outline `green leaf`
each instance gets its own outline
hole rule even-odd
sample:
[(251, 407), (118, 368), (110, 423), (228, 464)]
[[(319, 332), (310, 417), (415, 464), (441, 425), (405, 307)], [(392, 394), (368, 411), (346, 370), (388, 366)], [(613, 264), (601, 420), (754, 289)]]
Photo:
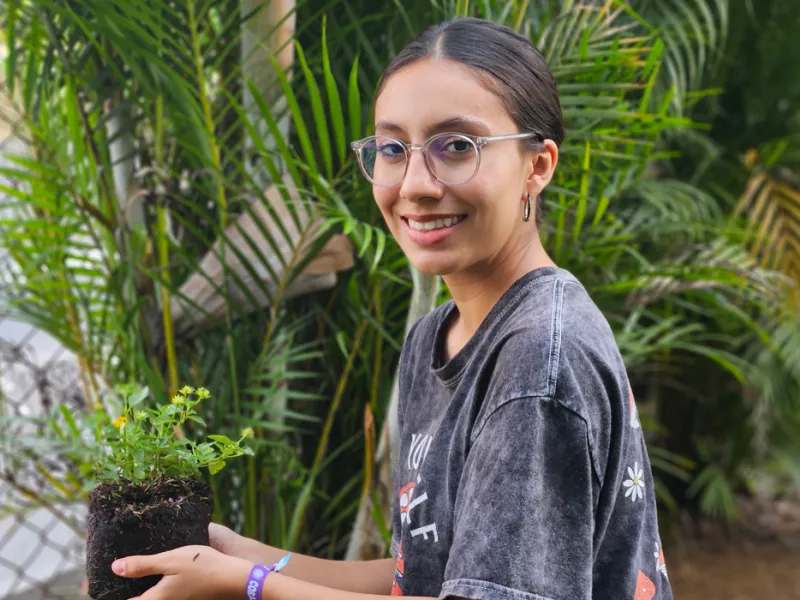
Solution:
[(358, 54), (353, 63), (350, 73), (348, 91), (348, 103), (351, 137), (351, 141), (357, 140), (362, 136), (361, 115), (361, 102), (360, 91), (358, 85)]
[(316, 128), (316, 136), (318, 140), (318, 147), (322, 155), (327, 177), (332, 180), (333, 174), (333, 167), (330, 138), (320, 90), (315, 78), (308, 66), (305, 55), (300, 44), (296, 41), (295, 46), (297, 52), (297, 56), (304, 74), (309, 97)]
[(293, 91), (285, 73), (277, 59), (273, 56), (271, 60), (288, 105), (290, 113), (292, 117), (296, 133), (303, 151), (303, 157), (313, 172), (318, 170), (315, 154), (311, 142), (308, 130), (296, 96)]
[(207, 428), (207, 425), (205, 421), (200, 417), (196, 415), (189, 415), (188, 419), (199, 424), (200, 425), (205, 428)]
[(217, 473), (225, 467), (227, 461), (221, 460), (215, 460), (210, 462), (208, 466), (209, 471), (212, 476)]
[(608, 207), (610, 199), (607, 195), (602, 195), (595, 210), (595, 215), (592, 224), (592, 229), (596, 229), (600, 223)]
[(140, 404), (149, 396), (150, 392), (149, 387), (144, 387), (136, 392), (128, 398), (128, 406), (132, 408)]
[(344, 130), (345, 125), (341, 101), (337, 85), (331, 69), (331, 58), (328, 50), (327, 39), (327, 17), (323, 15), (322, 40), (322, 59), (323, 71), (327, 94), (327, 98), (330, 111), (331, 123), (333, 129), (335, 140), (335, 145), (340, 163), (345, 162), (347, 149)]
[(76, 437), (80, 437), (80, 432), (75, 421), (71, 412), (67, 406), (61, 405), (59, 409), (66, 422), (67, 425), (72, 435)]
[(589, 183), (591, 163), (590, 157), (591, 149), (590, 141), (585, 140), (585, 150), (582, 167), (583, 171), (580, 182), (578, 203), (573, 230), (573, 241), (577, 240), (581, 232), (585, 218), (587, 208), (589, 189)]
[(17, 76), (16, 69), (16, 65), (18, 53), (18, 49), (16, 41), (16, 33), (17, 15), (20, 9), (21, 0), (8, 0), (7, 4), (6, 27), (6, 46), (8, 49), (6, 60), (6, 70), (5, 81), (8, 91), (9, 97), (14, 98), (15, 85)]
[(218, 434), (216, 435), (209, 435), (208, 438), (226, 445), (234, 445), (233, 441), (225, 435)]

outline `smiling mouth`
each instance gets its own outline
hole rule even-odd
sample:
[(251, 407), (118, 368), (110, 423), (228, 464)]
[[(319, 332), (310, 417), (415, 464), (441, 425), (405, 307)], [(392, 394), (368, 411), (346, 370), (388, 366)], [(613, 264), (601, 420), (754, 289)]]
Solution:
[(424, 222), (416, 221), (410, 218), (402, 217), (411, 229), (418, 231), (432, 231), (440, 229), (445, 229), (456, 225), (466, 219), (466, 215), (460, 215), (458, 216), (450, 217), (426, 221)]

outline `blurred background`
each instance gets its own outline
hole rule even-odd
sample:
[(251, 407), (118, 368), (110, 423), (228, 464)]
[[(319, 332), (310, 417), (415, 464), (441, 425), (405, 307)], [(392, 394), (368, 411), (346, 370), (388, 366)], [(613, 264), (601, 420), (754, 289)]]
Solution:
[(245, 425), (256, 429), (257, 456), (236, 462), (209, 479), (215, 494), (215, 519), (272, 545), (325, 557), (368, 558), (387, 556), (392, 459), (397, 442), (395, 368), (407, 326), (448, 297), (439, 280), (413, 271), (386, 232), (347, 144), (370, 133), (373, 91), (391, 56), (427, 26), (453, 16), (478, 15), (520, 30), (543, 51), (558, 80), (568, 133), (557, 175), (546, 194), (542, 235), (556, 262), (580, 278), (611, 324), (628, 368), (652, 459), (669, 575), (677, 599), (800, 599), (800, 332), (797, 328), (800, 268), (800, 31), (800, 2), (789, 0), (4, 0), (0, 5), (0, 114), (0, 416), (0, 599), (80, 598), (86, 506), (76, 464), (34, 451), (44, 432), (14, 418), (94, 407), (108, 387), (130, 382), (148, 385), (160, 403), (186, 383), (212, 391), (203, 415), (210, 431), (236, 435)]

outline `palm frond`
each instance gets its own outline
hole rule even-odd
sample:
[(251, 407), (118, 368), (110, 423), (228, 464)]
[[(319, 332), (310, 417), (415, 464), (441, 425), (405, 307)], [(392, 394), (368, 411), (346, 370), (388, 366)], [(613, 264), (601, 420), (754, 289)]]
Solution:
[(632, 9), (655, 28), (666, 49), (662, 88), (663, 94), (674, 87), (675, 91), (671, 98), (674, 108), (681, 114), (685, 113), (693, 92), (700, 89), (718, 68), (727, 44), (729, 25), (729, 3), (725, 0), (670, 0), (655, 3), (644, 0), (637, 0), (630, 3)]
[(792, 282), (789, 291), (795, 305), (800, 281), (800, 186), (794, 177), (792, 167), (799, 165), (800, 147), (796, 139), (783, 139), (759, 149), (751, 149), (744, 160), (751, 173), (736, 209), (737, 214), (745, 214), (754, 231), (751, 252), (764, 267), (778, 270)]

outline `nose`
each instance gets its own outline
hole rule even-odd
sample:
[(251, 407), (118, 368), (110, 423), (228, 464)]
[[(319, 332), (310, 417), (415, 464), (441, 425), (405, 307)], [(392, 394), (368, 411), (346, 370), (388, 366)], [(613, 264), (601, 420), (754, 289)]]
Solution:
[(408, 166), (405, 176), (400, 189), (400, 195), (405, 198), (412, 201), (419, 201), (425, 198), (440, 198), (442, 193), (442, 184), (433, 176), (426, 163), (422, 152), (416, 151), (411, 151)]

